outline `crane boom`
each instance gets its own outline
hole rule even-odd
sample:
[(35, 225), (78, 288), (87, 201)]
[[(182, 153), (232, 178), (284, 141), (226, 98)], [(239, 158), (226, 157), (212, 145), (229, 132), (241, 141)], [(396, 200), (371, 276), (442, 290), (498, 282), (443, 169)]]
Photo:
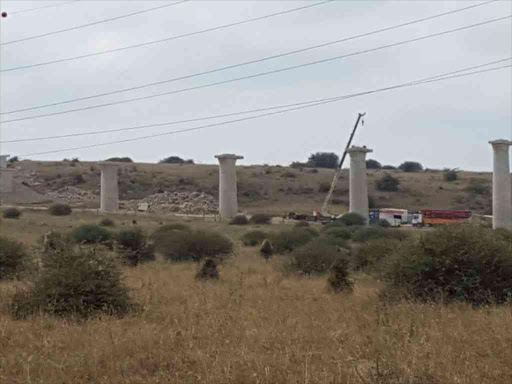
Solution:
[(356, 131), (362, 118), (367, 114), (365, 113), (359, 113), (355, 124), (345, 149), (343, 153), (338, 167), (333, 178), (329, 191), (323, 204), (321, 210), (322, 215), (328, 215), (327, 209), (332, 196), (332, 194), (337, 183), (337, 181), (341, 172), (342, 167), (353, 139)]

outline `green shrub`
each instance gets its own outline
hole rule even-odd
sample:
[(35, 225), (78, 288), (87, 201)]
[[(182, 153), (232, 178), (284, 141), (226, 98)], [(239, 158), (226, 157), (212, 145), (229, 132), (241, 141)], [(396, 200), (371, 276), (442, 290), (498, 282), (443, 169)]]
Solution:
[(378, 226), (384, 228), (389, 228), (391, 225), (388, 221), (383, 219), (379, 219), (376, 224)]
[(352, 237), (352, 232), (351, 230), (346, 228), (347, 227), (338, 227), (335, 226), (325, 229), (325, 233), (327, 237), (331, 237), (343, 240), (350, 240)]
[(409, 161), (405, 161), (407, 162), (403, 162), (398, 168), (403, 171), (406, 172), (418, 172), (423, 171), (423, 167), (419, 162)]
[(51, 231), (41, 237), (40, 242), (44, 253), (45, 252), (59, 250), (63, 250), (68, 247), (72, 247), (73, 245), (72, 243), (73, 241), (70, 234), (65, 234), (58, 232)]
[(369, 169), (381, 169), (382, 167), (381, 163), (377, 161), (372, 159), (368, 159), (367, 161), (366, 159), (366, 168)]
[(101, 220), (100, 225), (107, 227), (111, 227), (115, 226), (115, 222), (111, 219), (109, 218), (105, 218)]
[(23, 244), (5, 237), (0, 237), (0, 280), (13, 278), (18, 276), (25, 269), (28, 257)]
[(311, 225), (308, 222), (304, 221), (300, 221), (296, 223), (295, 222), (294, 227), (299, 228), (304, 227), (308, 227)]
[(339, 159), (338, 155), (332, 152), (318, 152), (310, 155), (307, 162), (308, 166), (318, 168), (329, 168), (334, 169), (339, 166)]
[(250, 224), (256, 224), (260, 225), (265, 224), (270, 224), (272, 219), (272, 216), (265, 214), (259, 213), (261, 214), (255, 214), (251, 216), (250, 221), (249, 219)]
[(166, 236), (159, 237), (155, 242), (155, 246), (157, 251), (170, 261), (199, 261), (206, 258), (222, 257), (232, 253), (233, 245), (231, 241), (226, 237), (218, 233), (209, 231), (172, 231), (166, 233)]
[(351, 213), (347, 213), (338, 220), (347, 226), (358, 226), (365, 225), (368, 219), (364, 217), (359, 214), (352, 212)]
[(383, 176), (383, 177), (378, 180), (377, 179), (376, 186), (377, 190), (387, 192), (393, 192), (398, 191), (400, 183), (399, 179), (394, 177), (387, 173)]
[(269, 237), (270, 236), (266, 233), (258, 230), (253, 230), (255, 231), (250, 231), (243, 234), (241, 238), (242, 242), (245, 246), (256, 246), (261, 244), (265, 239)]
[(512, 299), (512, 243), (501, 240), (503, 239), (491, 230), (468, 225), (448, 225), (423, 234), (420, 239), (408, 242), (398, 249), (386, 267), (386, 276), (394, 287), (402, 287), (412, 298), (423, 301), (466, 301), (476, 305), (496, 303), (503, 303)]
[(106, 229), (99, 225), (95, 224), (85, 224), (76, 228), (71, 232), (71, 236), (74, 241), (78, 243), (87, 244), (94, 244), (106, 242), (112, 239), (112, 233)]
[(160, 227), (160, 228), (155, 231), (155, 233), (160, 232), (179, 231), (190, 231), (192, 230), (188, 225), (180, 223), (175, 223), (171, 224), (167, 224)]
[(12, 219), (18, 219), (21, 215), (22, 214), (20, 210), (16, 208), (12, 207), (10, 208), (6, 208), (3, 212), (2, 216), (5, 218)]
[(379, 239), (374, 239), (366, 243), (362, 246), (354, 249), (351, 256), (351, 262), (353, 270), (359, 270), (373, 267), (387, 257), (390, 257), (403, 243), (396, 239), (378, 238)]
[(123, 262), (128, 265), (135, 266), (141, 263), (147, 262), (155, 260), (154, 248), (152, 244), (148, 243), (147, 238), (143, 232), (139, 230), (129, 230), (125, 231), (118, 232), (116, 239), (118, 243), (118, 251)]
[(443, 176), (444, 180), (449, 182), (456, 181), (458, 178), (458, 173), (456, 169), (445, 169), (443, 172)]
[(329, 270), (328, 285), (331, 290), (335, 293), (346, 292), (351, 292), (353, 289), (353, 282), (349, 278), (349, 269), (348, 267), (349, 263), (346, 257), (340, 257), (332, 264)]
[(491, 189), (488, 183), (484, 180), (482, 180), (472, 179), (468, 187), (466, 187), (466, 191), (476, 195), (488, 196), (491, 192)]
[(107, 159), (104, 161), (111, 162), (124, 162), (131, 163), (134, 161), (129, 157), (112, 157)]
[(328, 272), (333, 263), (343, 256), (346, 256), (346, 252), (338, 249), (338, 248), (325, 243), (321, 238), (313, 240), (306, 244), (292, 251), (290, 255), (290, 260), (287, 266), (287, 270), (309, 274), (319, 274)]
[(384, 238), (397, 240), (402, 241), (408, 238), (409, 236), (407, 232), (396, 229), (388, 229), (380, 227), (374, 226), (372, 227), (361, 227), (356, 229), (353, 234), (352, 240), (356, 242), (364, 242), (376, 239)]
[(52, 205), (49, 208), (49, 213), (54, 216), (66, 216), (71, 214), (72, 210), (70, 206), (66, 204), (57, 203)]
[(88, 318), (99, 314), (123, 316), (136, 308), (129, 297), (127, 288), (122, 284), (120, 271), (114, 260), (107, 255), (92, 249), (82, 249), (75, 247), (50, 252), (45, 255), (43, 267), (40, 275), (33, 281), (30, 289), (26, 291), (19, 291), (14, 295), (10, 309), (15, 318), (23, 318), (40, 313), (44, 313), (60, 317)]
[(323, 182), (319, 184), (318, 188), (318, 192), (322, 193), (326, 193), (329, 192), (331, 186), (330, 183), (324, 182)]
[(233, 217), (230, 222), (231, 225), (246, 225), (250, 222), (249, 221), (245, 215), (238, 215), (234, 217)]
[(291, 251), (306, 244), (314, 238), (318, 236), (318, 232), (310, 228), (295, 228), (288, 230), (284, 230), (280, 232), (271, 234), (270, 239), (276, 253), (283, 253)]
[(390, 165), (385, 165), (381, 168), (387, 170), (393, 170), (398, 169), (394, 166)]

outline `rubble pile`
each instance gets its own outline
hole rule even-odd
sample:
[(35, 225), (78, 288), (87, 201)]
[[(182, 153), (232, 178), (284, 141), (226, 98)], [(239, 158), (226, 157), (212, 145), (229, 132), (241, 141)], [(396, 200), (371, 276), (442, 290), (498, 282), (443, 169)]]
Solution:
[(90, 191), (84, 190), (71, 186), (66, 186), (54, 191), (50, 191), (46, 193), (46, 196), (52, 200), (68, 202), (78, 202), (94, 200), (96, 197), (94, 193)]
[(43, 184), (43, 181), (39, 178), (37, 173), (35, 171), (31, 171), (23, 168), (19, 166), (15, 166), (14, 168), (15, 172), (14, 174), (16, 179), (20, 180), (24, 185), (32, 187), (35, 186), (39, 186)]
[(214, 197), (208, 194), (200, 192), (172, 192), (167, 191), (151, 195), (139, 200), (132, 200), (124, 202), (125, 208), (137, 210), (139, 204), (147, 203), (148, 211), (160, 214), (172, 213), (189, 214), (212, 214), (218, 212), (218, 205)]

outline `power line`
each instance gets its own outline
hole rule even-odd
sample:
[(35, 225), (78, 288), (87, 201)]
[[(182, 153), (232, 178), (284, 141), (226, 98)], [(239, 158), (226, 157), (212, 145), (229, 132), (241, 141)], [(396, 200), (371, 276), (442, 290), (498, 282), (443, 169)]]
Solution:
[(325, 0), (325, 1), (283, 11), (237, 22), (215, 27), (184, 34), (147, 42), (124, 47), (97, 52), (68, 58), (60, 59), (44, 62), (0, 70), (0, 73), (30, 68), (70, 61), (116, 52), (127, 50), (129, 49), (142, 47), (178, 39), (223, 29), (244, 24), (269, 18), (286, 14), (325, 4), (332, 2), (336, 0)]
[[(401, 88), (401, 86), (396, 86), (385, 89), (377, 90), (338, 98), (331, 100), (284, 110), (228, 121), (196, 127), (181, 130), (162, 133), (115, 141), (78, 147), (42, 152), (21, 155), (21, 157), (33, 156), (49, 154), (90, 148), (104, 146), (121, 143), (137, 141), (152, 138), (166, 136), (209, 128), (223, 126), (229, 124), (280, 114), (303, 109), (321, 105), (367, 94), (394, 89)], [(444, 77), (427, 81), (416, 82), (408, 85), (408, 86), (430, 83), (455, 78), (473, 75), (497, 70), (507, 68), (512, 68), (512, 65), (505, 66), (458, 75)]]
[(40, 7), (37, 7), (29, 9), (21, 10), (13, 12), (8, 12), (12, 15), (26, 13), (44, 9), (53, 7), (57, 7), (70, 4), (71, 3), (75, 3), (80, 1), (82, 0), (73, 0), (71, 1), (61, 2), (57, 4), (48, 5)]
[(0, 42), (0, 46), (4, 46), (7, 45), (26, 41), (49, 36), (57, 34), (80, 29), (96, 25), (113, 21), (153, 11), (181, 4), (186, 2), (189, 0), (183, 0), (178, 2), (161, 6), (156, 7), (132, 13), (98, 21), (64, 29), (43, 34), (28, 37), (1, 43)]
[(324, 43), (275, 55), (236, 64), (211, 70), (174, 78), (113, 91), (57, 102), (36, 106), (0, 113), (2, 115), (23, 112), (71, 103), (119, 93), (141, 89), (157, 85), (193, 78), (199, 76), (218, 72), (243, 66), (257, 63), (278, 58), (303, 52), (344, 42), (403, 27), (452, 14), (468, 10), (477, 7), (489, 4), (499, 0), (492, 0), (487, 2), (478, 4), (439, 14), (384, 28), (353, 36)]
[(367, 53), (398, 46), (431, 38), (440, 36), (492, 23), (511, 18), (512, 15), (507, 16), (471, 25), (449, 30), (412, 39), (352, 53), (311, 62), (284, 68), (231, 79), (221, 81), (192, 87), (135, 98), (83, 107), (69, 110), (7, 120), (0, 121), (4, 124), (21, 121), (30, 120), (52, 116), (60, 115), (115, 105), (136, 101), (148, 99), (196, 90), (248, 79), (269, 75), (332, 61)]
[[(0, 143), (6, 143), (27, 142), (85, 136), (135, 130), (179, 124), (186, 123), (195, 122), (233, 116), (272, 110), (293, 107), (303, 105), (335, 100), (346, 97), (354, 97), (354, 95), (359, 95), (366, 94), (368, 91), (362, 93), (311, 100), (297, 103), (281, 105), (244, 111), (230, 113), (204, 117), (145, 125), (123, 128), (114, 129), (62, 135), (41, 137), (35, 138), (0, 141)], [(447, 76), (496, 64), (511, 60), (512, 57), (502, 59), (445, 73), (425, 78), (402, 84), (393, 87), (403, 87), (421, 83)], [(387, 90), (389, 88), (384, 88), (368, 92)]]

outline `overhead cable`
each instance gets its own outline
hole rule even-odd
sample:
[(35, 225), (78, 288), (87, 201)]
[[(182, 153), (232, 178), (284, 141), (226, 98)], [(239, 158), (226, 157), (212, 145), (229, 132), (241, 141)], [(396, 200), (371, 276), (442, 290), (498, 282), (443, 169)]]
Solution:
[[(249, 110), (197, 118), (173, 121), (123, 128), (103, 130), (79, 133), (74, 133), (62, 135), (49, 136), (24, 139), (19, 139), (0, 141), (0, 143), (7, 143), (28, 142), (77, 137), (111, 133), (151, 128), (179, 124), (215, 119), (265, 111), (287, 108), (303, 105), (335, 100), (346, 97), (356, 97), (353, 95), (359, 95), (366, 94), (366, 92), (348, 95), (331, 97), (327, 98), (310, 100), (296, 103), (280, 105), (269, 107)], [(393, 88), (409, 86), (452, 75), (512, 60), (512, 57), (501, 59), (474, 66), (468, 67), (453, 71), (429, 77), (420, 79), (410, 82), (393, 86)], [(375, 90), (368, 92), (376, 92), (390, 89), (389, 87)]]
[[(401, 88), (403, 86), (393, 86), (388, 88), (341, 97), (331, 100), (283, 110), (249, 117), (212, 124), (163, 133), (144, 136), (128, 139), (114, 141), (77, 147), (57, 150), (26, 154), (20, 157), (36, 156), (62, 152), (72, 151), (116, 144), (136, 141), (159, 137), (167, 136), (187, 132), (194, 131), (236, 123), (289, 112), (317, 106), (350, 98), (383, 91), (387, 91), (393, 89)], [(443, 77), (426, 81), (415, 82), (408, 85), (409, 86), (424, 84), (455, 78), (469, 76), (477, 74), (484, 73), (506, 68), (512, 68), (512, 65), (505, 66), (456, 75)]]
[(82, 0), (70, 0), (72, 1), (61, 2), (54, 4), (38, 7), (27, 9), (11, 12), (8, 13), (11, 15), (13, 15), (26, 13), (54, 7), (58, 7), (78, 2)]
[(342, 59), (358, 55), (377, 51), (406, 44), (444, 35), (485, 25), (512, 18), (512, 14), (504, 17), (489, 20), (475, 24), (445, 31), (395, 43), (352, 53), (311, 62), (293, 66), (255, 74), (221, 81), (182, 89), (145, 96), (107, 103), (93, 105), (91, 106), (45, 114), (0, 121), (0, 123), (5, 124), (21, 121), (30, 120), (52, 116), (67, 114), (82, 111), (90, 110), (98, 108), (121, 104), (164, 96), (200, 89), (207, 88), (223, 84), (265, 76), (314, 65)]
[(182, 38), (219, 30), (236, 26), (273, 17), (282, 15), (298, 11), (333, 2), (334, 0), (325, 0), (325, 1), (283, 11), (245, 20), (238, 22), (228, 24), (184, 34), (137, 44), (88, 54), (50, 61), (9, 68), (0, 70), (1, 73), (43, 66), (58, 63), (76, 60), (116, 52), (157, 44)]
[(0, 114), (1, 115), (24, 112), (32, 110), (41, 109), (95, 98), (105, 96), (141, 89), (149, 87), (192, 78), (206, 74), (210, 74), (222, 71), (279, 58), (312, 50), (376, 34), (430, 20), (460, 12), (498, 1), (499, 0), (494, 0), (482, 3), (451, 11), (442, 13), (396, 25), (371, 31), (361, 34), (340, 39), (283, 53), (265, 57), (215, 69), (160, 81), (103, 93), (51, 103), (9, 111), (4, 112)]
[(81, 25), (47, 33), (28, 37), (23, 38), (0, 43), (0, 46), (4, 46), (7, 45), (36, 39), (53, 35), (76, 30), (96, 25), (105, 23), (138, 15), (145, 13), (154, 11), (165, 8), (170, 7), (184, 3), (190, 0), (183, 0), (178, 2), (169, 4), (162, 5), (157, 7), (147, 9), (115, 17), (94, 22)]

